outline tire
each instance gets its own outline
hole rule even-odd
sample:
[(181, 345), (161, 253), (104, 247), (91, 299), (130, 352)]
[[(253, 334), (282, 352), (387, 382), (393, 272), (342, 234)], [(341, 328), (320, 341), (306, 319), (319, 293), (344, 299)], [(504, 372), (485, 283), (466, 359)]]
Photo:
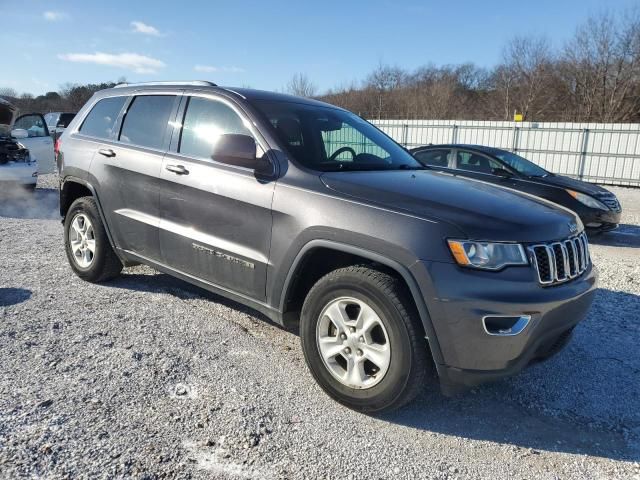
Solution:
[[(364, 266), (351, 266), (333, 271), (323, 277), (312, 287), (305, 300), (301, 313), (300, 336), (306, 362), (315, 379), (328, 395), (351, 409), (364, 412), (381, 412), (396, 409), (413, 400), (423, 387), (432, 365), (428, 357), (428, 347), (424, 338), (423, 329), (414, 304), (407, 293), (403, 282), (387, 273)], [(354, 326), (342, 325), (347, 330), (357, 329), (343, 335), (333, 319), (341, 316)], [(346, 349), (326, 361), (322, 346), (327, 345), (325, 353), (333, 354), (334, 349), (341, 349), (340, 340)], [(368, 318), (368, 324), (381, 323), (368, 330), (358, 326), (361, 318)], [(385, 361), (377, 362), (378, 358), (385, 360), (384, 354), (389, 359), (384, 369)], [(350, 365), (363, 365), (360, 369), (349, 368)], [(370, 353), (385, 352), (372, 357)], [(369, 358), (376, 359), (376, 363), (369, 362)]]
[[(94, 283), (103, 282), (118, 276), (124, 266), (113, 250), (109, 241), (98, 210), (94, 197), (81, 197), (74, 201), (66, 214), (64, 226), (64, 235), (65, 249), (69, 263), (73, 271), (82, 279)], [(78, 225), (84, 225), (88, 229), (85, 233), (84, 244), (78, 235)], [(79, 241), (84, 247), (80, 253), (76, 247)], [(85, 257), (84, 253), (93, 245), (93, 251)], [(74, 224), (77, 219), (78, 223)]]

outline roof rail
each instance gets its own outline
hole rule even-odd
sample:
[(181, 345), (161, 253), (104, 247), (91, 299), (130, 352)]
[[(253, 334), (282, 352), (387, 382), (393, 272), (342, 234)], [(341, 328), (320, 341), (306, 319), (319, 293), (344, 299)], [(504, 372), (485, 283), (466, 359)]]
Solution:
[(165, 86), (169, 85), (174, 86), (182, 85), (187, 86), (218, 86), (214, 83), (209, 81), (198, 80), (193, 81), (157, 81), (134, 83), (126, 83), (126, 82), (117, 84), (112, 88), (119, 88), (135, 86), (154, 86), (156, 85), (161, 86)]

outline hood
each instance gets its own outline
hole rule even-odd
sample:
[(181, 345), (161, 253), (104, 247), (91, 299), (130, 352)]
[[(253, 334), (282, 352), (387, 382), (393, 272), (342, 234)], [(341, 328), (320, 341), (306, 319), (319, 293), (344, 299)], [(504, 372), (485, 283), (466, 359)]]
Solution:
[(586, 182), (562, 175), (551, 174), (540, 179), (530, 179), (533, 181), (559, 187), (564, 189), (568, 188), (579, 192), (594, 196), (598, 196), (609, 193), (607, 190), (598, 185)]
[(453, 224), (471, 239), (484, 240), (530, 242), (557, 240), (574, 235), (576, 227), (582, 231), (582, 224), (574, 213), (553, 203), (533, 196), (479, 181), (435, 171), (374, 171), (370, 172), (336, 172), (324, 173), (321, 178), (327, 187), (350, 197), (354, 197), (379, 206)]
[(5, 100), (0, 97), (0, 136), (10, 136), (11, 127), (13, 123), (17, 108)]

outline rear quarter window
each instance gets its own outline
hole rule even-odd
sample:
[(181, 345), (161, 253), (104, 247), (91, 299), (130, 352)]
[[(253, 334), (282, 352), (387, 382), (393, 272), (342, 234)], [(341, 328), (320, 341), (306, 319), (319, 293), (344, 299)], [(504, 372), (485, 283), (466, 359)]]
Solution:
[(95, 105), (84, 120), (79, 130), (83, 134), (99, 138), (106, 139), (111, 138), (114, 126), (116, 122), (119, 113), (128, 97), (119, 96), (121, 97), (111, 97), (100, 100)]

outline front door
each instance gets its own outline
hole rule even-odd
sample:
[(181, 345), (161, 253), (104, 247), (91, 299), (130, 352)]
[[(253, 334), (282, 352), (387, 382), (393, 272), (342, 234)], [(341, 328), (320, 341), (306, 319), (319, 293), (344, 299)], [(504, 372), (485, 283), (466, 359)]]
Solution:
[(483, 181), (493, 183), (504, 186), (512, 186), (513, 177), (507, 177), (496, 175), (497, 171), (506, 169), (505, 165), (485, 155), (472, 151), (457, 149), (455, 159), (456, 174), (473, 178)]
[(251, 135), (255, 139), (258, 156), (265, 155), (262, 141), (244, 114), (236, 106), (225, 99), (204, 95), (191, 97), (187, 100), (180, 116), (182, 129), (174, 133), (171, 149), (165, 157), (161, 173), (162, 183), (160, 191), (160, 242), (165, 264), (172, 268), (222, 288), (260, 300), (265, 299), (266, 272), (269, 254), (272, 220), (271, 206), (275, 182), (258, 179), (252, 170), (218, 163), (212, 156), (213, 146), (220, 135), (230, 133)]
[(29, 149), (31, 157), (38, 161), (38, 172), (44, 174), (52, 173), (56, 172), (56, 167), (54, 153), (54, 143), (42, 114), (26, 114), (17, 118), (12, 128), (15, 129), (22, 129), (28, 131), (28, 138), (19, 139), (19, 142)]

